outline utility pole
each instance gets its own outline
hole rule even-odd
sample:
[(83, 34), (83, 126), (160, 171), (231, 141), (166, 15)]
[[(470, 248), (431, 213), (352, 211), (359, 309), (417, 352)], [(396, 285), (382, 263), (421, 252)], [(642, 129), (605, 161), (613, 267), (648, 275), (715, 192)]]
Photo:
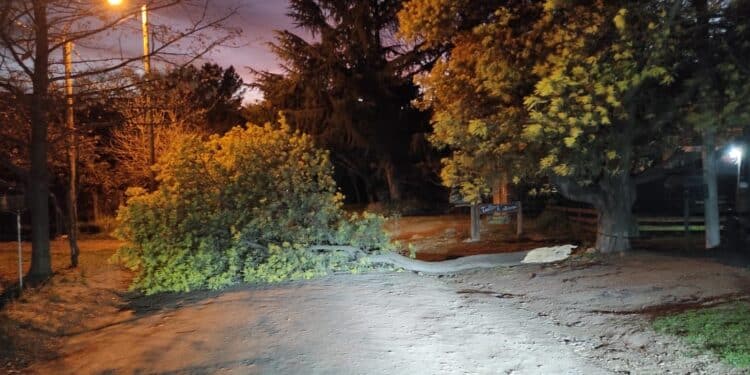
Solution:
[[(142, 41), (143, 51), (143, 63), (147, 87), (145, 99), (146, 105), (145, 119), (148, 127), (149, 146), (149, 168), (155, 164), (155, 133), (154, 126), (151, 114), (150, 89), (150, 80), (151, 76), (150, 59), (149, 34), (148, 19), (148, 9), (146, 3), (141, 6)], [(155, 185), (155, 179), (154, 172), (151, 170), (151, 184)]]
[(69, 238), (71, 267), (77, 267), (78, 263), (79, 248), (77, 244), (78, 224), (78, 214), (77, 210), (78, 192), (77, 186), (78, 180), (78, 173), (77, 169), (78, 157), (78, 139), (74, 116), (73, 80), (72, 77), (72, 57), (73, 43), (70, 41), (66, 41), (63, 47), (65, 71), (66, 101), (66, 119), (70, 142), (69, 153), (70, 172), (69, 191)]

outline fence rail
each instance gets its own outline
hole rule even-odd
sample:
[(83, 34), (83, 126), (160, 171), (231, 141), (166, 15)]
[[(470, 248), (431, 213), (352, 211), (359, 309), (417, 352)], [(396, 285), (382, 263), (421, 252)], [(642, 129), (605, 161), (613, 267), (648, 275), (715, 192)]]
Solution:
[[(684, 231), (695, 232), (705, 230), (704, 217), (700, 216), (681, 217), (679, 216), (638, 216), (637, 220), (640, 233), (653, 233), (686, 232)], [(597, 225), (599, 216), (597, 211), (592, 208), (587, 208), (567, 207), (554, 205), (550, 205), (545, 208), (554, 211), (564, 213), (569, 221), (578, 229), (584, 232), (596, 234), (597, 230)], [(721, 217), (720, 220), (723, 228), (726, 221), (726, 217)]]
[(547, 209), (565, 214), (570, 222), (579, 230), (588, 234), (596, 234), (597, 230), (597, 225), (599, 216), (597, 210), (590, 208), (584, 208), (568, 207), (553, 205), (548, 205)]

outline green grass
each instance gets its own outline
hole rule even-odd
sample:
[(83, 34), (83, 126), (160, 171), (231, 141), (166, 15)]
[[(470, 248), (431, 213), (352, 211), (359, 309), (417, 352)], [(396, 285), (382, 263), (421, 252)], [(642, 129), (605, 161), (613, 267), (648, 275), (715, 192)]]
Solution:
[(743, 368), (750, 367), (750, 305), (742, 302), (737, 302), (718, 307), (684, 312), (674, 315), (657, 318), (653, 323), (654, 329), (658, 332), (681, 336), (690, 344), (698, 349), (711, 351), (718, 355), (721, 359), (734, 366)]

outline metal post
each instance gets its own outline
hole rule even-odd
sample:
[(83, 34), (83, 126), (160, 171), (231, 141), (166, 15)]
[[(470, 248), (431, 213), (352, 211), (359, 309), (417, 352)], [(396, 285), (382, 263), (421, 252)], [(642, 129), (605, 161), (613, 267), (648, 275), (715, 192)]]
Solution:
[(741, 167), (743, 154), (741, 153), (737, 161), (737, 175), (736, 184), (735, 207), (735, 214), (739, 216), (739, 205), (741, 198), (740, 199), (741, 193)]
[(23, 260), (22, 249), (21, 226), (21, 212), (20, 210), (16, 212), (17, 220), (17, 229), (18, 251), (18, 263), (19, 285), (19, 295), (23, 289)]

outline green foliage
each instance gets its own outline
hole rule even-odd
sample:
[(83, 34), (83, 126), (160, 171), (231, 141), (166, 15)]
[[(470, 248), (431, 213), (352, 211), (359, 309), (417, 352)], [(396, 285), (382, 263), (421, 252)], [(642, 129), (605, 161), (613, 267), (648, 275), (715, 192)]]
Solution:
[(399, 15), (402, 34), (409, 38), (431, 44), (444, 44), (452, 49), (446, 58), (437, 62), (430, 73), (417, 78), (425, 93), (420, 105), (434, 110), (432, 142), (437, 146), (451, 150), (453, 155), (443, 160), (442, 178), (445, 185), (460, 187), (463, 195), (473, 202), (479, 200), (493, 178), (508, 171), (516, 180), (549, 176), (571, 177), (581, 185), (594, 185), (599, 178), (635, 171), (659, 149), (667, 149), (671, 144), (662, 141), (671, 129), (649, 125), (645, 120), (652, 116), (651, 97), (672, 81), (663, 51), (672, 51), (664, 46), (671, 26), (665, 3), (644, 1), (636, 3), (593, 1), (502, 2), (489, 9), (476, 7), (475, 2), (434, 0), (411, 0)]
[(689, 343), (699, 349), (712, 351), (727, 362), (735, 366), (745, 368), (750, 367), (750, 306), (746, 303), (734, 303), (729, 305), (716, 308), (690, 311), (670, 316), (657, 318), (653, 324), (654, 329), (659, 332), (681, 336)]
[(677, 92), (679, 102), (684, 103), (681, 107), (681, 115), (685, 123), (699, 131), (710, 129), (718, 131), (718, 135), (728, 138), (732, 136), (732, 128), (744, 126), (750, 119), (750, 113), (747, 109), (750, 104), (750, 72), (747, 68), (747, 60), (750, 56), (750, 45), (747, 41), (748, 35), (746, 21), (749, 3), (745, 1), (730, 1), (718, 8), (696, 6), (701, 2), (694, 2), (694, 6), (684, 10), (686, 18), (675, 39), (684, 58), (679, 64), (685, 79), (679, 82), (681, 86)]
[(331, 269), (337, 269), (347, 262), (347, 258), (338, 253), (331, 256), (323, 256), (309, 252), (302, 246), (285, 243), (281, 246), (270, 244), (266, 259), (261, 263), (257, 265), (250, 261), (242, 271), (244, 282), (265, 282), (270, 283), (291, 280), (308, 279), (324, 275)]
[(119, 251), (116, 258), (137, 273), (132, 287), (150, 294), (162, 291), (186, 291), (198, 288), (219, 288), (241, 280), (269, 282), (318, 276), (334, 269), (349, 269), (341, 254), (306, 253), (307, 246), (317, 244), (351, 245), (363, 251), (389, 248), (389, 241), (382, 228), (383, 218), (368, 213), (347, 217), (342, 210), (342, 195), (337, 193), (327, 152), (317, 149), (308, 135), (291, 131), (283, 121), (280, 127), (248, 125), (246, 129), (234, 128), (221, 137), (213, 136), (207, 142), (195, 136), (187, 136), (172, 147), (155, 166), (159, 188), (151, 194), (142, 189), (129, 189), (127, 205), (118, 212), (119, 227), (116, 235), (129, 243)]
[(354, 213), (350, 215), (347, 220), (340, 221), (333, 241), (334, 243), (351, 245), (361, 249), (370, 250), (394, 250), (386, 232), (382, 230), (385, 218), (383, 216), (367, 212), (364, 212), (360, 214)]

